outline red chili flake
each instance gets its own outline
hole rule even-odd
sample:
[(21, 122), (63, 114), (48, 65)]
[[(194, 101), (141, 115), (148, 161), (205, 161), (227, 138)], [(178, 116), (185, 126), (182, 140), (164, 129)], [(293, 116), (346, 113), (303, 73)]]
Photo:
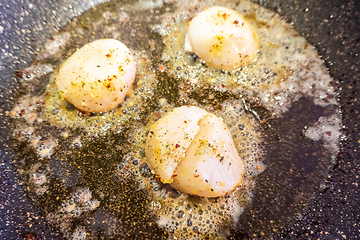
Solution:
[(199, 175), (195, 175), (194, 173), (194, 177), (197, 178), (199, 177)]
[(111, 56), (111, 54), (106, 54), (105, 56), (108, 58), (112, 57)]
[(24, 75), (23, 71), (16, 71), (16, 73), (15, 73), (17, 77), (22, 78), (24, 77)]
[(177, 174), (173, 174), (172, 177), (174, 177), (179, 176)]
[(110, 88), (111, 86), (110, 82), (107, 86), (106, 84), (106, 88)]
[(184, 123), (187, 123), (187, 121), (184, 121)]
[(330, 131), (326, 131), (325, 134), (329, 136), (331, 136), (332, 132)]
[(161, 180), (161, 177), (157, 176), (154, 178), (159, 181)]
[(240, 22), (237, 20), (236, 20), (232, 23), (237, 24)]
[(113, 78), (117, 79), (117, 76), (115, 75), (113, 75)]
[(224, 84), (220, 85), (224, 88), (226, 87)]
[(178, 144), (177, 143), (175, 147), (178, 148), (181, 146)]
[(225, 13), (221, 16), (226, 17), (226, 13)]
[(161, 65), (158, 67), (159, 71), (163, 71), (165, 69), (164, 65)]
[(149, 132), (153, 135), (154, 135), (154, 132), (152, 131)]
[(24, 238), (27, 240), (37, 240), (38, 239), (36, 234), (31, 232), (24, 234)]
[(147, 59), (148, 58), (143, 58), (145, 57), (141, 58), (142, 61), (146, 61)]

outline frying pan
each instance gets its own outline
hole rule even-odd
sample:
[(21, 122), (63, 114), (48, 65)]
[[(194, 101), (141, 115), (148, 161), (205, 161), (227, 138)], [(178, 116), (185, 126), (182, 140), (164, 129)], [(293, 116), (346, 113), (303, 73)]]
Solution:
[[(315, 0), (306, 1), (286, 0), (260, 0), (255, 2), (280, 14), (301, 34), (312, 44), (316, 47), (331, 75), (337, 83), (343, 121), (345, 138), (341, 144), (341, 151), (337, 159), (337, 163), (332, 170), (324, 183), (308, 205), (303, 209), (298, 221), (283, 222), (285, 227), (271, 236), (276, 239), (355, 239), (360, 238), (360, 195), (359, 191), (360, 177), (360, 123), (360, 85), (358, 81), (360, 77), (360, 30), (360, 1), (343, 1)], [(11, 110), (18, 86), (14, 71), (22, 68), (29, 64), (33, 56), (33, 51), (41, 46), (45, 40), (56, 30), (68, 22), (71, 18), (104, 1), (100, 0), (93, 1), (75, 0), (51, 1), (27, 0), (0, 0), (0, 79), (0, 129), (0, 233), (0, 239), (61, 239), (61, 235), (49, 229), (45, 224), (43, 218), (26, 196), (10, 162), (14, 155), (9, 138), (10, 126), (7, 111)], [(249, 224), (245, 224), (233, 233), (234, 238), (252, 238), (251, 218)]]

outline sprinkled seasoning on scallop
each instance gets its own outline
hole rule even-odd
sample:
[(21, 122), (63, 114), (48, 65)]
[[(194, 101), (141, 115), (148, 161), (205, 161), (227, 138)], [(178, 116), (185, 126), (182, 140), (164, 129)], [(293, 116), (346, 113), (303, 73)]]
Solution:
[(191, 20), (185, 40), (185, 50), (191, 52), (195, 53), (209, 65), (215, 68), (229, 70), (234, 70), (249, 64), (255, 60), (257, 56), (257, 52), (259, 48), (258, 38), (256, 33), (246, 21), (243, 16), (233, 10), (224, 7), (216, 6), (199, 13)]
[(199, 130), (198, 121), (206, 115), (208, 115), (206, 111), (196, 107), (187, 107), (185, 106), (178, 108), (172, 110), (153, 125), (150, 130), (146, 145), (146, 154), (149, 166), (157, 173), (163, 183), (170, 183), (173, 181), (172, 176), (175, 169), (179, 162), (183, 159), (186, 154), (186, 150), (189, 146)]
[(244, 170), (243, 163), (234, 145), (232, 137), (227, 127), (221, 119), (212, 114), (208, 114), (198, 122), (199, 130), (186, 152), (185, 156), (179, 163), (174, 173), (175, 177), (171, 186), (179, 191), (195, 195), (206, 197), (216, 197), (225, 195), (240, 184)]
[(242, 161), (239, 156), (230, 133), (227, 127), (220, 118), (197, 107), (185, 107), (176, 108), (172, 110), (162, 118), (154, 124), (149, 133), (146, 145), (146, 151), (147, 161), (151, 167), (164, 183), (171, 183), (172, 187), (184, 193), (207, 197), (214, 197), (223, 196), (234, 189), (240, 183), (244, 169)]
[(118, 40), (110, 39), (100, 39), (87, 44), (75, 52), (63, 65), (60, 69), (56, 77), (56, 83), (60, 96), (66, 99), (79, 109), (86, 112), (107, 112), (118, 106), (123, 100), (125, 96), (131, 88), (133, 82), (135, 77), (136, 66), (131, 53), (127, 47)]

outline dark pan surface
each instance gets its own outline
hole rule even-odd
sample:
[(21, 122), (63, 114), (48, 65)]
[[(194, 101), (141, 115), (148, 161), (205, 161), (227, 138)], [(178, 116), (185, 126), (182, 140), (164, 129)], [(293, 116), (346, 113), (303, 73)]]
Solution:
[[(306, 2), (288, 1), (259, 1), (259, 3), (285, 16), (288, 22), (294, 22), (294, 27), (312, 44), (316, 46), (335, 80), (339, 81), (340, 93), (340, 98), (347, 138), (343, 144), (343, 149), (338, 159), (338, 163), (312, 205), (303, 214), (303, 219), (275, 238), (300, 239), (342, 239), (344, 235), (348, 239), (360, 238), (360, 211), (358, 207), (360, 203), (358, 187), (360, 176), (359, 136), (360, 106), (358, 100), (360, 96), (360, 86), (357, 82), (360, 77), (359, 67), (360, 63), (359, 55), (360, 51), (360, 3), (356, 1), (332, 2), (323, 0)], [(9, 128), (6, 112), (11, 109), (13, 97), (16, 93), (17, 82), (12, 75), (14, 70), (26, 66), (32, 57), (32, 51), (42, 45), (44, 39), (50, 36), (53, 31), (66, 23), (68, 19), (79, 14), (84, 10), (93, 6), (93, 2), (77, 4), (72, 1), (51, 2), (39, 1), (10, 1), (0, 0), (0, 51), (0, 102), (1, 106), (0, 123), (1, 130), (0, 139), (0, 220), (0, 239), (24, 238), (31, 239), (28, 233), (32, 232), (42, 239), (53, 239), (56, 234), (51, 232), (44, 227), (42, 219), (31, 205), (18, 184), (12, 170), (9, 161), (13, 153), (8, 146), (8, 136)], [(248, 234), (244, 233), (236, 233), (239, 237)]]

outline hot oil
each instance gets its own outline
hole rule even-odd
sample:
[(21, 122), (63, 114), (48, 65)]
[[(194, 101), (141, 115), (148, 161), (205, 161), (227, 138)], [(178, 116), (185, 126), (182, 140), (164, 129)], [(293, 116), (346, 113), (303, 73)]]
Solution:
[[(127, 3), (112, 1), (88, 11), (68, 24), (53, 37), (38, 54), (29, 77), (19, 74), (23, 87), (18, 103), (10, 114), (14, 119), (13, 135), (17, 156), (15, 163), (29, 194), (42, 211), (49, 224), (70, 239), (117, 238), (142, 238), (161, 239), (169, 236), (181, 238), (222, 238), (249, 235), (260, 237), (271, 235), (293, 220), (301, 217), (301, 212), (326, 176), (336, 152), (322, 143), (327, 139), (315, 141), (305, 138), (303, 132), (305, 127), (314, 125), (321, 116), (326, 118), (332, 115), (339, 119), (331, 80), (313, 48), (275, 14), (252, 3), (242, 1), (237, 5), (229, 1), (215, 2), (242, 12), (257, 31), (262, 42), (258, 62), (237, 71), (224, 71), (211, 69), (195, 55), (184, 52), (182, 46), (189, 20), (196, 12), (215, 4), (211, 1), (188, 2), (170, 2), (153, 10), (139, 9)], [(157, 181), (145, 161), (144, 143), (149, 127), (168, 111), (183, 105), (196, 105), (223, 118), (233, 136), (235, 145), (246, 166), (242, 185), (225, 197), (208, 199), (182, 194)], [(134, 54), (138, 62), (136, 80), (133, 90), (124, 103), (109, 113), (93, 114), (79, 112), (71, 104), (59, 98), (53, 80), (58, 68), (76, 49), (98, 38), (116, 38), (125, 43)], [(316, 92), (328, 92), (324, 98), (317, 96)], [(309, 87), (320, 82), (324, 83), (313, 90)], [(282, 40), (282, 36), (295, 39), (294, 42)], [(269, 29), (273, 30), (274, 39), (269, 39)], [(37, 90), (40, 83), (42, 92)]]

